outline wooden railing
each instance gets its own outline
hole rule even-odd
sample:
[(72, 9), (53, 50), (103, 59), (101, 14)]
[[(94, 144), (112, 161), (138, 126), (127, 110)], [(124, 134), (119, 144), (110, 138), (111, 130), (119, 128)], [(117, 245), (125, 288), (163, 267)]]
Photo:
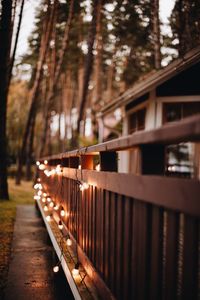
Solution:
[[(61, 164), (62, 172), (56, 175), (47, 176), (40, 170), (40, 177), (45, 189), (55, 202), (65, 209), (67, 215), (62, 220), (73, 239), (78, 242), (78, 252), (80, 261), (88, 274), (97, 287), (102, 299), (109, 299), (113, 297), (119, 299), (197, 299), (199, 295), (199, 281), (200, 277), (199, 268), (200, 260), (199, 249), (200, 181), (196, 179), (174, 178), (163, 176), (163, 150), (166, 145), (182, 142), (200, 142), (200, 115), (152, 131), (136, 133), (130, 136), (105, 143), (41, 159), (40, 161), (48, 160), (47, 170), (53, 170), (57, 164)], [(141, 175), (118, 173), (116, 165), (116, 151), (125, 150), (138, 146), (140, 150), (142, 167)], [(98, 156), (101, 167), (101, 171), (94, 170), (94, 158)], [(81, 191), (79, 187), (80, 182), (88, 182), (89, 188)], [(154, 156), (154, 162), (153, 169), (150, 154)]]

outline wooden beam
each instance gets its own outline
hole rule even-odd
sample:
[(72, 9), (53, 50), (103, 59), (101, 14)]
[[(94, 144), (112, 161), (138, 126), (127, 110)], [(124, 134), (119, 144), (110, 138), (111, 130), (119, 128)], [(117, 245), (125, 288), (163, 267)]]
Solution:
[(129, 149), (135, 147), (139, 145), (156, 144), (161, 144), (165, 145), (177, 143), (182, 142), (191, 142), (200, 141), (200, 115), (196, 115), (179, 121), (168, 124), (156, 129), (146, 131), (142, 131), (136, 132), (130, 135), (92, 146), (83, 148), (65, 153), (63, 153), (56, 155), (39, 159), (42, 162), (45, 158), (49, 161), (55, 159), (60, 159), (68, 157), (75, 157), (78, 155), (84, 155), (88, 153), (92, 154), (105, 151), (117, 151)]
[(76, 180), (77, 179), (87, 182), (91, 185), (126, 196), (142, 200), (152, 204), (187, 213), (188, 214), (196, 216), (200, 216), (200, 207), (199, 203), (200, 185), (198, 180), (192, 180), (157, 176), (153, 176), (115, 173), (113, 172), (100, 172), (89, 170), (76, 170), (68, 168), (64, 168), (63, 172), (63, 176)]

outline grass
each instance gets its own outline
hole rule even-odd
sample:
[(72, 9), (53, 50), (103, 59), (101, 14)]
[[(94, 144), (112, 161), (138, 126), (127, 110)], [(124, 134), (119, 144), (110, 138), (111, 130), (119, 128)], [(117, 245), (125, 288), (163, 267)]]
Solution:
[(33, 197), (33, 193), (32, 182), (27, 182), (23, 181), (19, 187), (15, 185), (14, 179), (9, 179), (9, 189), (10, 201), (0, 201), (0, 299), (2, 298), (3, 292), (6, 282), (8, 270), (11, 251), (11, 247), (14, 227), (14, 223), (16, 214), (16, 206), (22, 204), (34, 204)]

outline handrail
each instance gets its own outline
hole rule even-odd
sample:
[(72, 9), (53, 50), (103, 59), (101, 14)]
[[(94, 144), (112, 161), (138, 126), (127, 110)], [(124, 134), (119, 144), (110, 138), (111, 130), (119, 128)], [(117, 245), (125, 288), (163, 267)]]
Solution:
[(111, 151), (117, 151), (129, 149), (140, 145), (155, 144), (161, 144), (165, 145), (170, 144), (184, 142), (200, 141), (200, 114), (194, 116), (186, 118), (183, 120), (167, 124), (159, 128), (155, 129), (136, 132), (128, 136), (115, 139), (102, 143), (87, 147), (83, 147), (77, 150), (61, 153), (56, 155), (48, 156), (39, 159), (39, 161), (46, 160), (44, 159), (50, 160), (66, 158), (79, 155), (91, 154), (96, 152)]

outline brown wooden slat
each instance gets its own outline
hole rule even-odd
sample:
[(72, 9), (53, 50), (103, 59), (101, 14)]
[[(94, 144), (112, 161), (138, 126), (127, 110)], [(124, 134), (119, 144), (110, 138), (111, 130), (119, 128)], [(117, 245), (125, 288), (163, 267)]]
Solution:
[(96, 219), (96, 263), (95, 265), (99, 273), (101, 273), (100, 267), (101, 265), (101, 189), (97, 188), (97, 202)]
[(199, 230), (199, 221), (190, 217), (186, 216), (184, 220), (184, 240), (183, 263), (183, 272), (182, 295), (182, 299), (198, 299), (198, 294), (200, 286), (198, 286), (198, 272), (199, 248), (198, 250), (199, 244), (200, 233)]
[(153, 207), (152, 210), (152, 220), (151, 241), (151, 252), (150, 273), (150, 293), (149, 298), (152, 300), (158, 300), (162, 299), (162, 273), (163, 275), (162, 266), (163, 244), (163, 209), (162, 209), (158, 207)]
[(93, 187), (93, 191), (92, 204), (93, 208), (92, 213), (92, 260), (93, 264), (95, 264), (96, 258), (96, 213), (97, 209), (96, 205), (97, 201), (96, 202), (97, 188), (95, 187)]
[(105, 194), (104, 190), (101, 190), (101, 221), (100, 226), (101, 224), (100, 233), (101, 231), (100, 238), (100, 250), (101, 256), (100, 269), (102, 278), (104, 278), (104, 268), (105, 250)]
[(149, 240), (150, 234), (150, 214), (151, 210), (150, 207), (138, 201), (135, 201), (134, 206), (134, 228), (133, 234), (134, 244), (134, 254), (133, 258), (134, 262), (134, 269), (133, 280), (134, 288), (133, 286), (134, 292), (134, 299), (146, 299), (149, 292), (148, 288), (149, 278), (148, 279), (149, 273), (149, 254), (150, 244)]
[[(170, 178), (158, 176), (142, 176), (130, 174), (123, 174), (111, 172), (99, 172), (88, 170), (83, 170), (83, 179), (90, 184), (125, 196), (139, 199), (156, 205), (165, 207), (169, 209), (178, 210), (182, 212), (196, 216), (200, 216), (199, 193), (200, 195), (200, 185), (198, 180), (192, 180), (176, 178)], [(64, 176), (75, 179), (75, 173), (73, 169), (65, 168), (64, 171)], [(78, 177), (82, 174), (78, 171)]]
[(110, 239), (110, 258), (109, 279), (109, 286), (111, 290), (114, 294), (115, 291), (116, 285), (115, 277), (116, 267), (116, 241), (117, 237), (116, 230), (116, 205), (117, 201), (116, 196), (114, 193), (111, 193), (110, 204), (110, 209), (111, 213), (110, 214), (110, 235), (109, 233)]
[(123, 295), (123, 259), (124, 233), (123, 235), (124, 229), (124, 224), (123, 220), (124, 212), (124, 206), (123, 204), (124, 200), (122, 196), (118, 195), (117, 202), (117, 207), (116, 226), (115, 234), (116, 236), (116, 263), (116, 271), (115, 275), (116, 279), (115, 278), (116, 284), (116, 291), (117, 299), (122, 299)]
[(132, 207), (133, 203), (132, 199), (128, 198), (124, 199), (124, 216), (123, 220), (124, 224), (123, 237), (124, 237), (123, 242), (124, 251), (123, 252), (122, 264), (123, 270), (122, 269), (123, 286), (123, 290), (122, 299), (131, 299), (131, 291), (132, 287), (131, 276), (131, 251), (132, 231)]
[(167, 224), (166, 245), (166, 258), (164, 274), (165, 283), (164, 286), (164, 299), (168, 300), (172, 300), (177, 298), (177, 276), (178, 270), (177, 272), (178, 265), (177, 267), (178, 257), (178, 242), (179, 220), (179, 216), (178, 214), (168, 210), (167, 215)]
[(91, 260), (92, 254), (92, 187), (91, 185), (89, 189), (88, 204), (88, 215), (89, 219), (88, 232), (88, 256)]
[(105, 191), (105, 244), (104, 249), (105, 253), (104, 266), (104, 277), (106, 282), (109, 283), (110, 267), (110, 238), (111, 240), (110, 231), (110, 220), (111, 216), (110, 205), (111, 207), (110, 199), (110, 195), (111, 193), (107, 191)]

